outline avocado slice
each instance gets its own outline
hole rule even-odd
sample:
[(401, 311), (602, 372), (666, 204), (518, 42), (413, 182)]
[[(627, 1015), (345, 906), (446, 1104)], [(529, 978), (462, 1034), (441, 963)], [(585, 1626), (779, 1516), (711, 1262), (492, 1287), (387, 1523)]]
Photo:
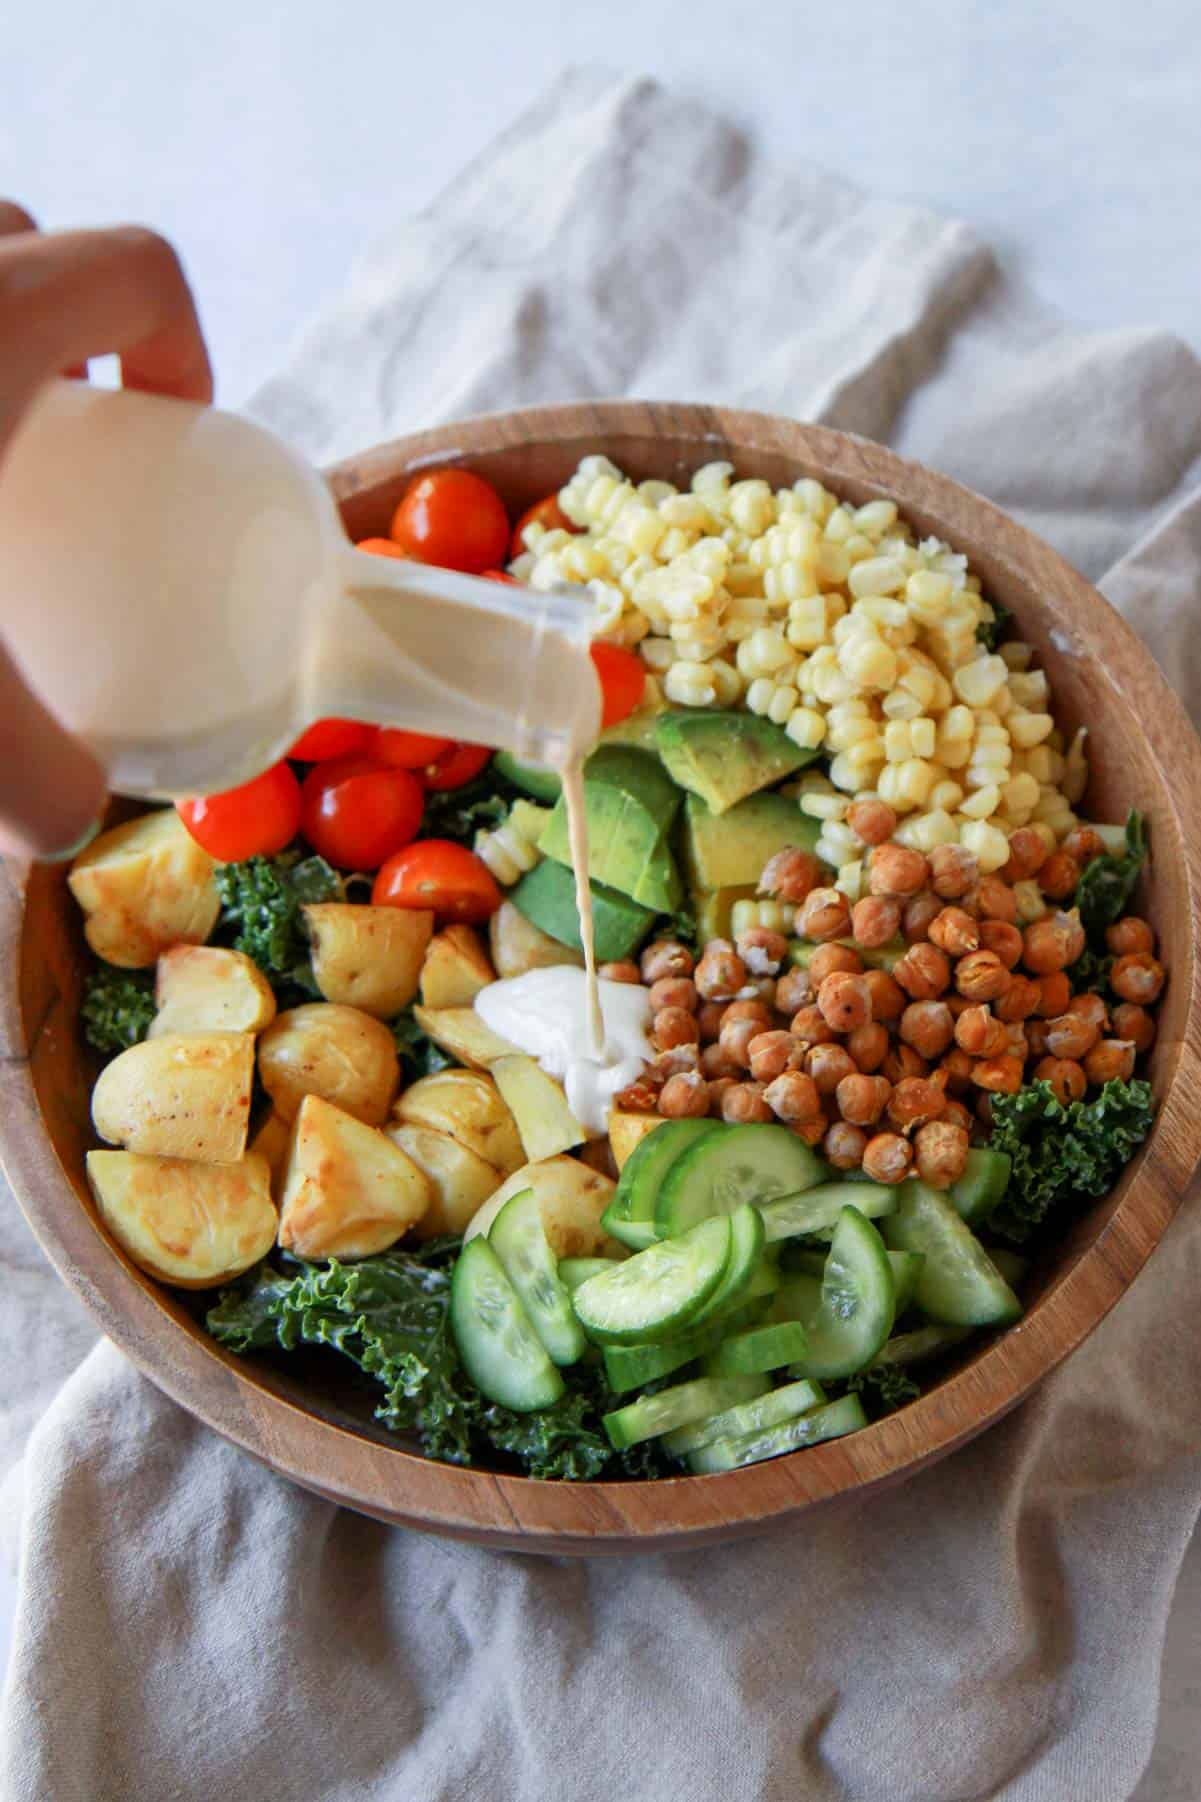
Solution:
[(657, 748), (667, 770), (677, 783), (704, 799), (714, 813), (723, 813), (749, 795), (774, 784), (814, 761), (820, 753), (797, 746), (781, 727), (760, 716), (744, 712), (689, 710), (666, 712), (658, 717), (656, 728)]
[[(554, 859), (546, 859), (521, 878), (508, 897), (530, 922), (559, 942), (577, 950), (583, 949), (572, 872)], [(655, 913), (615, 890), (591, 882), (595, 945), (598, 962), (624, 961), (650, 932)]]
[(723, 812), (715, 813), (696, 795), (686, 797), (682, 834), (684, 866), (690, 888), (695, 892), (749, 886), (752, 894), (769, 859), (782, 849), (795, 846), (812, 852), (820, 835), (820, 822), (801, 812), (797, 800), (774, 792), (750, 796)]
[[(661, 827), (639, 799), (612, 783), (588, 779), (584, 783), (585, 814), (587, 818), (590, 879), (615, 889), (656, 912), (675, 912), (681, 903), (682, 887), (677, 867)], [(544, 855), (568, 866), (571, 860), (565, 804), (559, 801), (537, 843)], [(642, 757), (643, 753), (627, 752), (627, 756)]]
[(552, 804), (557, 800), (561, 792), (561, 779), (556, 771), (546, 766), (524, 761), (507, 751), (501, 750), (495, 753), (493, 760), (493, 769), (524, 792), (540, 802)]
[(661, 704), (654, 707), (643, 707), (603, 730), (598, 741), (599, 745), (619, 744), (635, 747), (658, 757), (656, 729), (657, 720), (665, 710)]
[[(509, 751), (501, 750), (494, 754), (493, 769), (538, 801), (554, 803), (561, 793), (561, 777), (555, 769), (520, 759)], [(632, 748), (648, 754), (659, 768), (656, 737), (656, 721), (663, 708), (640, 710), (604, 730), (585, 768), (592, 768), (598, 752), (609, 745)], [(617, 765), (620, 777), (643, 779), (645, 770)], [(602, 757), (598, 772), (605, 778), (606, 764)], [(658, 789), (657, 775), (653, 774), (648, 779)]]
[(661, 836), (668, 831), (677, 816), (683, 797), (656, 754), (628, 744), (600, 744), (587, 760), (584, 775), (586, 788), (604, 784), (630, 797), (653, 819)]

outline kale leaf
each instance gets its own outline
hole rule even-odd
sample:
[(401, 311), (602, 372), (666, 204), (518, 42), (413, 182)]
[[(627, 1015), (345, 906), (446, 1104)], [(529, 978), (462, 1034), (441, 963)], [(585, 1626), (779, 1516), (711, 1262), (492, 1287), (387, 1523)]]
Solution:
[(401, 1056), (406, 1085), (424, 1076), (434, 1074), (452, 1065), (454, 1060), (431, 1040), (418, 1024), (411, 1007), (398, 1015), (390, 1024)]
[(1004, 1200), (988, 1221), (991, 1230), (1020, 1244), (1062, 1207), (1081, 1197), (1097, 1197), (1108, 1191), (1150, 1130), (1154, 1112), (1150, 1086), (1143, 1080), (1107, 1082), (1097, 1096), (1062, 1106), (1045, 1080), (1039, 1080), (1010, 1095), (993, 1095), (991, 1148), (1006, 1153), (1012, 1160), (1009, 1186)]
[(1006, 608), (995, 601), (990, 601), (989, 605), (993, 616), (991, 620), (980, 622), (976, 629), (976, 639), (994, 653), (1003, 639), (1012, 618), (1012, 610)]
[(921, 1396), (921, 1386), (899, 1365), (891, 1362), (874, 1363), (847, 1379), (846, 1391), (859, 1396), (868, 1418), (874, 1421), (895, 1411)]
[(1143, 816), (1133, 809), (1127, 816), (1125, 852), (1120, 855), (1105, 853), (1092, 860), (1083, 871), (1076, 889), (1075, 902), (1089, 941), (1099, 953), (1104, 945), (1104, 930), (1124, 913), (1147, 855), (1147, 838)]
[(1066, 971), (1073, 995), (1090, 991), (1107, 997), (1109, 990), (1109, 979), (1115, 957), (1110, 953), (1094, 950), (1091, 945), (1086, 945), (1085, 951)]
[(427, 792), (420, 837), (451, 840), (471, 847), (477, 829), (494, 829), (506, 818), (512, 802), (523, 796), (520, 789), (490, 765), (472, 781), (456, 789)]
[(85, 1037), (96, 1049), (106, 1054), (118, 1053), (143, 1039), (156, 1013), (153, 976), (146, 972), (121, 969), (102, 963), (86, 977), (81, 1017)]
[(695, 913), (688, 909), (682, 908), (666, 918), (663, 936), (678, 942), (691, 950), (696, 951), (700, 949), (699, 936), (699, 926)]
[(219, 931), (236, 949), (251, 957), (273, 983), (292, 986), (313, 997), (318, 993), (312, 973), (310, 952), (301, 910), (306, 903), (343, 899), (343, 882), (324, 859), (292, 849), (272, 858), (256, 856), (245, 861), (218, 866), (216, 878), (222, 903)]

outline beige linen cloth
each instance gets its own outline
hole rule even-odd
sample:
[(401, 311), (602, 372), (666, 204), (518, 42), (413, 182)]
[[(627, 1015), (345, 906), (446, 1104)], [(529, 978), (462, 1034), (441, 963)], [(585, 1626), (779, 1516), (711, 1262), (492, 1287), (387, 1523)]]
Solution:
[[(1002, 1427), (903, 1488), (755, 1544), (602, 1564), (499, 1555), (369, 1523), (291, 1488), (197, 1425), (94, 1336), (5, 1200), (1, 1386), (6, 1515), (20, 1569), (16, 1643), (0, 1728), (3, 1802), (368, 1802), (611, 1802), (614, 1797), (681, 1797), (693, 1802), (1118, 1802), (1134, 1789), (1152, 1746), (1164, 1623), (1201, 1492), (1201, 1217), (1191, 1204), (1134, 1289), (1084, 1348)], [(321, 461), (428, 422), (515, 404), (619, 393), (744, 404), (878, 436), (975, 486), (1051, 539), (1122, 607), (1195, 709), (1201, 706), (1196, 613), (1201, 554), (1201, 369), (1185, 346), (1158, 332), (1089, 333), (1063, 324), (1022, 292), (964, 226), (865, 196), (812, 166), (772, 167), (726, 126), (642, 82), (587, 72), (568, 77), (419, 217), (372, 252), (253, 408)]]

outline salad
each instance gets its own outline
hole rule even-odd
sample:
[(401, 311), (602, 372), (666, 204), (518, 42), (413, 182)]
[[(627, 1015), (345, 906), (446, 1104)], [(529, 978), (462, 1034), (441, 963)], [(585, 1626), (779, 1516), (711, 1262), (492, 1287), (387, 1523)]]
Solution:
[(208, 1331), (234, 1352), (280, 1356), (311, 1346), (359, 1367), (385, 1424), (432, 1457), (569, 1480), (727, 1471), (850, 1432), (913, 1400), (967, 1342), (1017, 1321), (1028, 1258), (1113, 1185), (1153, 1124), (1152, 1094), (1140, 1071), (1166, 978), (1152, 927), (1132, 906), (1148, 844), (1139, 814), (1119, 825), (1082, 819), (1087, 734), (1057, 727), (1046, 672), (957, 552), (913, 532), (889, 500), (852, 507), (807, 478), (780, 492), (712, 463), (683, 491), (588, 457), (565, 487), (511, 524), (495, 490), (465, 469), (423, 473), (404, 495), (386, 537), (364, 547), (539, 588), (572, 582), (592, 616), (604, 730), (583, 771), (589, 879), (607, 1058), (591, 1065), (574, 1041), (583, 1012), (584, 956), (560, 777), (502, 752), (343, 720), (317, 721), (274, 769), (238, 789), (145, 814), (107, 831), (75, 860), (69, 879), (93, 954), (81, 1026), (100, 1056), (88, 1177), (103, 1221), (132, 1261), (169, 1285), (200, 1291)]

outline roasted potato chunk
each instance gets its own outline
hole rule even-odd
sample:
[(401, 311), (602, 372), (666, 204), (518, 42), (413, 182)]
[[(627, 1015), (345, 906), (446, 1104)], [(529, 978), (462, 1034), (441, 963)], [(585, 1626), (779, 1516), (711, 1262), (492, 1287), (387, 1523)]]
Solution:
[(583, 954), (552, 938), (535, 925), (510, 901), (506, 900), (491, 918), (489, 924), (489, 940), (493, 964), (500, 979), (518, 976), (532, 969), (565, 965), (583, 968)]
[(157, 966), (155, 995), (158, 1011), (148, 1031), (150, 1039), (175, 1034), (223, 1032), (256, 1033), (276, 1016), (276, 1001), (269, 982), (250, 958), (236, 951), (209, 946), (177, 945), (160, 955)]
[(465, 1241), (487, 1231), (506, 1201), (523, 1190), (532, 1189), (537, 1197), (543, 1227), (552, 1250), (557, 1257), (613, 1255), (622, 1249), (603, 1230), (600, 1219), (616, 1188), (612, 1180), (571, 1156), (558, 1156), (541, 1163), (530, 1163), (512, 1174), (473, 1217), (464, 1235)]
[(424, 1173), (389, 1137), (313, 1093), (303, 1097), (294, 1127), (283, 1184), (278, 1236), (280, 1245), (305, 1258), (361, 1258), (386, 1249), (427, 1213), (432, 1189)]
[(203, 944), (215, 925), (220, 907), (213, 860), (191, 837), (174, 809), (166, 809), (139, 817), (102, 834), (75, 859), (68, 879), (71, 891), (86, 916), (85, 934), (92, 949), (106, 961), (124, 968), (147, 967), (174, 944)]
[(379, 1126), (385, 1119), (399, 1083), (399, 1060), (393, 1035), (380, 1021), (356, 1008), (332, 1003), (311, 1003), (281, 1013), (259, 1039), (259, 1073), (276, 1111), (288, 1121), (296, 1117), (305, 1095), (316, 1094), (369, 1126)]
[(499, 1057), (513, 1054), (517, 1049), (492, 1031), (471, 1007), (461, 1007), (439, 1010), (418, 1006), (413, 1009), (417, 1024), (440, 1047), (459, 1062), (478, 1069), (487, 1069)]
[(444, 1234), (462, 1234), (476, 1211), (494, 1193), (501, 1180), (500, 1172), (463, 1144), (444, 1133), (423, 1126), (394, 1122), (385, 1129), (388, 1137), (403, 1150), (424, 1173), (431, 1187), (431, 1203), (416, 1227), (417, 1236), (424, 1240)]
[(113, 1237), (138, 1267), (164, 1281), (183, 1288), (204, 1289), (232, 1279), (260, 1261), (275, 1240), (277, 1218), (269, 1189), (269, 1171), (264, 1159), (251, 1155), (234, 1164), (203, 1164), (180, 1158), (137, 1155), (124, 1151), (88, 1151), (86, 1158), (87, 1176), (100, 1214)]
[(644, 1137), (664, 1122), (659, 1114), (645, 1114), (612, 1109), (608, 1122), (608, 1131), (614, 1157), (620, 1170)]
[(494, 981), (497, 975), (478, 935), (469, 925), (456, 924), (447, 927), (431, 939), (421, 968), (420, 981), (421, 1000), (424, 1006), (434, 1010), (470, 1007), (479, 991)]
[(526, 1158), (531, 1162), (544, 1160), (583, 1143), (588, 1135), (572, 1114), (562, 1086), (545, 1073), (535, 1060), (522, 1053), (496, 1060), (490, 1072), (517, 1124)]
[(313, 943), (312, 960), (317, 986), (328, 1001), (352, 1006), (381, 1019), (390, 1019), (411, 1003), (417, 992), (422, 963), (432, 935), (434, 919), (433, 911), (330, 902), (306, 905), (302, 911)]
[(248, 1155), (256, 1155), (264, 1158), (269, 1167), (272, 1193), (277, 1200), (283, 1173), (286, 1167), (292, 1132), (291, 1124), (283, 1119), (278, 1113), (273, 1111), (268, 1114), (251, 1139), (248, 1148)]
[(245, 1148), (254, 1073), (254, 1038), (248, 1034), (169, 1035), (138, 1043), (121, 1053), (101, 1072), (92, 1094), (92, 1119), (100, 1138), (145, 1156), (188, 1159), (209, 1163), (233, 1163), (242, 1158)]
[(491, 1076), (463, 1069), (449, 1069), (419, 1080), (400, 1096), (393, 1113), (400, 1122), (425, 1126), (449, 1135), (506, 1176), (526, 1161), (516, 1122)]

